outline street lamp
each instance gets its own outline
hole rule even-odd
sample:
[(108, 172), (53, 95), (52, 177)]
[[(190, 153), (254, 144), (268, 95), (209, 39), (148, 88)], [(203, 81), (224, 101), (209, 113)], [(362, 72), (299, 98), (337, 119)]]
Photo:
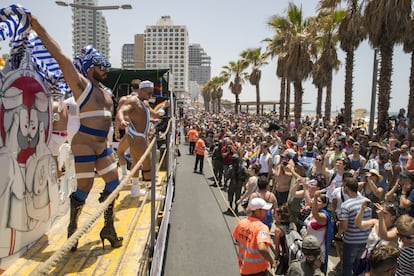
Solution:
[(69, 3), (62, 1), (55, 1), (55, 2), (58, 6), (62, 6), (67, 7), (69, 6), (73, 8), (91, 10), (93, 13), (93, 46), (96, 47), (96, 12), (99, 10), (107, 10), (126, 9), (132, 9), (132, 6), (129, 4), (118, 5), (100, 6), (91, 6), (79, 4)]

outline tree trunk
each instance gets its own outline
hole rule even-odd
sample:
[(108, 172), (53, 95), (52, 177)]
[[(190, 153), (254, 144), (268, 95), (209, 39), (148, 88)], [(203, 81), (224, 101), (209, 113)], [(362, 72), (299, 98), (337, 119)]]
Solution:
[(407, 111), (407, 115), (409, 119), (409, 128), (410, 130), (414, 128), (414, 51), (411, 55), (411, 66), (410, 70), (409, 87), (410, 85), (409, 92), (409, 99)]
[(353, 78), (354, 56), (354, 50), (350, 50), (352, 51), (347, 52), (346, 61), (345, 73), (344, 104), (345, 112), (344, 117), (345, 125), (350, 126), (352, 125), (352, 110), (353, 102), (352, 104), (353, 96)]
[(258, 116), (260, 113), (260, 100), (261, 102), (260, 95), (260, 91), (259, 82), (258, 80), (255, 86), (256, 86), (256, 112)]
[(322, 102), (323, 92), (323, 88), (322, 86), (318, 86), (317, 99), (316, 114), (320, 117), (318, 118), (322, 118)]
[(325, 125), (329, 124), (329, 123), (331, 120), (331, 101), (332, 95), (332, 72), (330, 72), (330, 74), (327, 87), (326, 88), (326, 92), (325, 111), (325, 117), (324, 122), (325, 120)]
[(221, 100), (219, 97), (217, 101), (219, 102), (217, 104), (218, 108), (217, 113), (219, 114), (221, 111)]
[(378, 116), (377, 133), (377, 137), (380, 138), (388, 131), (387, 127), (388, 123), (388, 112), (390, 104), (390, 100), (391, 80), (392, 68), (393, 50), (393, 46), (385, 45), (380, 47), (381, 57), (381, 64), (379, 81), (378, 107)]
[(294, 116), (296, 125), (298, 126), (300, 125), (300, 121), (302, 109), (302, 104), (303, 90), (301, 81), (295, 81), (294, 84), (294, 108)]
[(290, 85), (290, 81), (288, 80), (286, 80), (286, 97), (285, 114), (285, 122), (289, 122), (290, 120), (290, 90), (291, 86)]
[(238, 114), (238, 109), (239, 99), (239, 95), (237, 94), (235, 94), (235, 114)]
[(286, 85), (286, 79), (282, 77), (281, 80), (280, 94), (279, 107), (279, 118), (282, 123), (283, 121), (283, 116), (285, 113), (285, 103)]

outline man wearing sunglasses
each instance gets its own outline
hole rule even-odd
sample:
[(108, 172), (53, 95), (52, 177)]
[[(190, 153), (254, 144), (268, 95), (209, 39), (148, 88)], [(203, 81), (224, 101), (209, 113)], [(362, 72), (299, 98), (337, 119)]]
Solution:
[[(71, 90), (79, 108), (80, 126), (78, 131), (72, 139), (71, 146), (74, 157), (77, 182), (77, 190), (71, 194), (70, 220), (68, 228), (68, 238), (76, 231), (78, 219), (93, 184), (96, 170), (105, 182), (105, 187), (99, 199), (101, 203), (114, 191), (119, 184), (118, 171), (108, 136), (112, 126), (113, 103), (111, 94), (101, 83), (107, 76), (111, 64), (91, 46), (84, 47), (79, 55), (73, 61), (65, 55), (58, 44), (47, 32), (34, 15), (28, 15), (33, 32), (34, 30), (50, 54), (58, 63), (63, 75)], [(100, 235), (103, 245), (106, 238), (113, 248), (122, 246), (123, 241), (122, 237), (118, 237), (114, 227), (114, 219), (113, 214), (114, 202), (113, 200), (104, 214), (105, 223)], [(72, 252), (76, 250), (77, 244), (72, 247)]]

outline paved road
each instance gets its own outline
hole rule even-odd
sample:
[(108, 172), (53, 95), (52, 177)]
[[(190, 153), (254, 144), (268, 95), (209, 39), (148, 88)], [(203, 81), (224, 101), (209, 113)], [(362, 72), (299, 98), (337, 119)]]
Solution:
[[(169, 237), (165, 260), (164, 276), (210, 275), (221, 275), (225, 276), (240, 275), (238, 270), (236, 250), (231, 237), (232, 230), (237, 222), (235, 217), (224, 214), (227, 209), (227, 195), (218, 188), (209, 186), (213, 183), (212, 179), (213, 173), (207, 154), (204, 163), (204, 175), (193, 173), (195, 157), (188, 154), (188, 146), (180, 145), (181, 156), (178, 160), (175, 194), (171, 212)], [(335, 249), (331, 248), (329, 254), (329, 276), (336, 275), (331, 270), (338, 261), (335, 253)]]
[(213, 183), (209, 178), (213, 176), (207, 155), (204, 162), (204, 175), (193, 173), (195, 157), (188, 154), (188, 147), (180, 144), (181, 157), (178, 157), (178, 164), (174, 199), (171, 213), (169, 238), (165, 261), (164, 275), (169, 276), (206, 275), (239, 275), (238, 268), (236, 250), (231, 237), (231, 232), (236, 223), (236, 218), (222, 214), (227, 208), (219, 188), (209, 187)]

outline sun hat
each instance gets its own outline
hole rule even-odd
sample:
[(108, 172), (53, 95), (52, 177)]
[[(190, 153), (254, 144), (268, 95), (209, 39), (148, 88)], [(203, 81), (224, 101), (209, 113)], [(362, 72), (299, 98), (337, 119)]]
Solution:
[(272, 204), (271, 203), (267, 203), (264, 199), (260, 198), (254, 198), (250, 200), (249, 199), (248, 208), (249, 210), (253, 211), (261, 209), (268, 210), (269, 210), (272, 208)]
[(372, 175), (376, 175), (378, 178), (378, 182), (382, 182), (383, 181), (383, 177), (379, 172), (378, 170), (374, 169), (370, 169), (368, 172), (367, 176)]

